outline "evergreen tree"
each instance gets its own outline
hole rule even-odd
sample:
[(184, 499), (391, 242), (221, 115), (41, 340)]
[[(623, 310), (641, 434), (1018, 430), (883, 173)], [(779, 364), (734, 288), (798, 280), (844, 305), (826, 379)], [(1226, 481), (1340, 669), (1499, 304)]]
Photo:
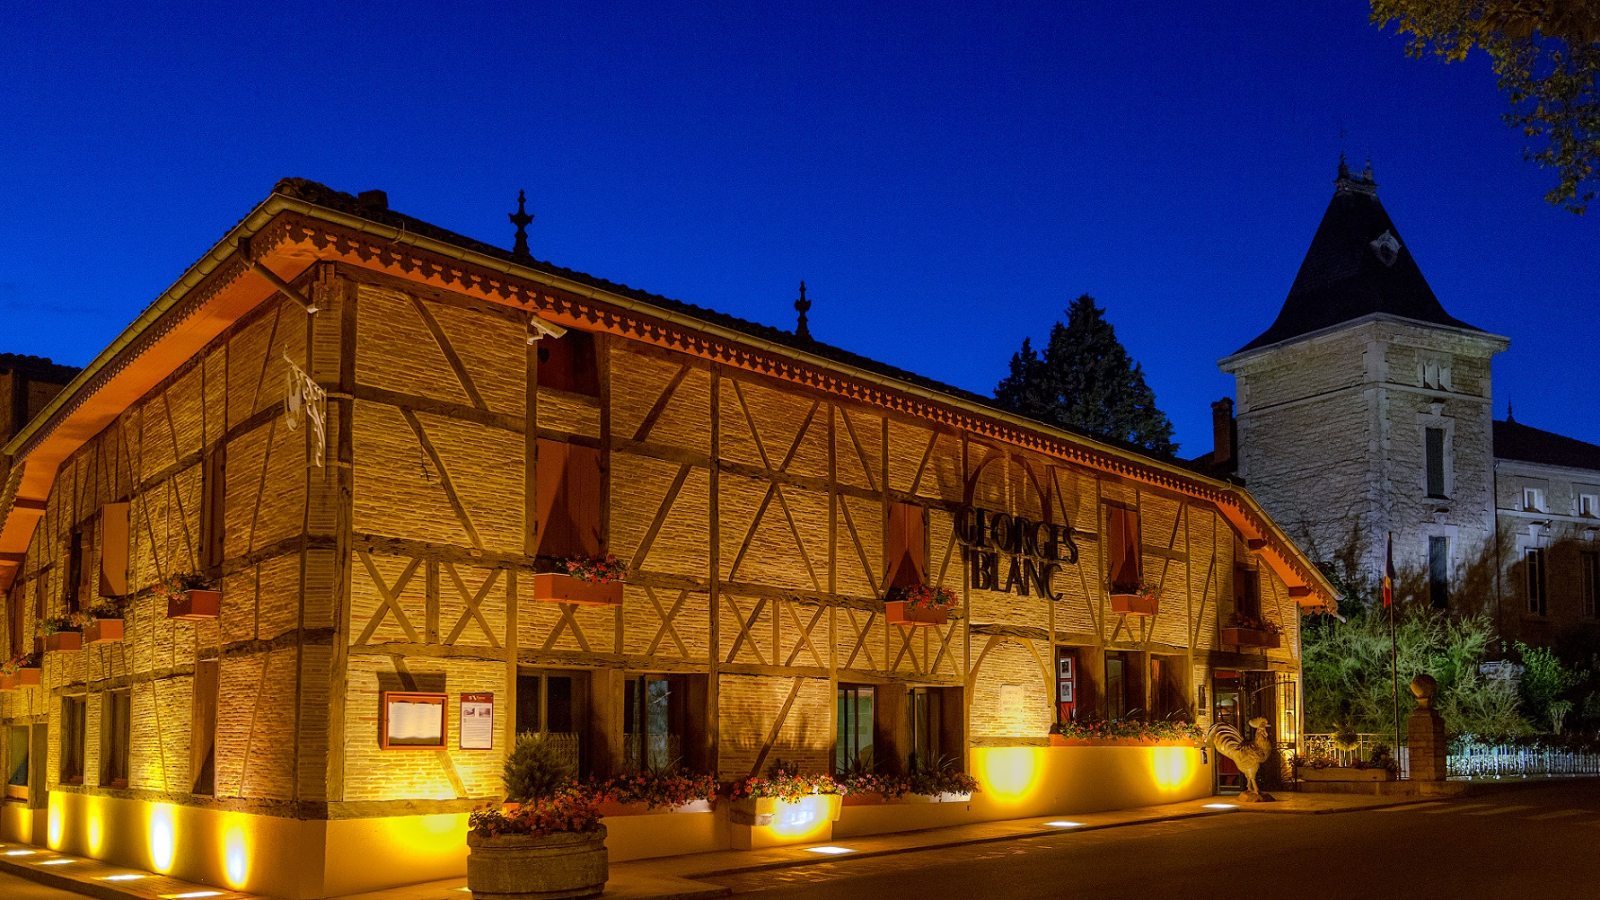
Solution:
[(1145, 382), (1141, 366), (1130, 359), (1092, 296), (1082, 295), (1069, 306), (1066, 323), (1055, 322), (1042, 357), (1032, 347), (1028, 338), (1010, 362), (1010, 374), (998, 384), (994, 396), (1000, 407), (1031, 418), (1134, 444), (1159, 454), (1175, 455), (1179, 447), (1172, 441), (1173, 428), (1165, 415), (1156, 407), (1154, 394)]

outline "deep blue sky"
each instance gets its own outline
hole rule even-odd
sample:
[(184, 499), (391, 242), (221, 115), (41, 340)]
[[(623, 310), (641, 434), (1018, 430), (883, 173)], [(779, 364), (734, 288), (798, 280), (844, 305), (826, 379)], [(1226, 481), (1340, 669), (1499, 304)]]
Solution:
[(1188, 457), (1210, 449), (1209, 402), (1234, 390), (1214, 364), (1271, 324), (1327, 203), (1341, 142), (1356, 166), (1371, 156), (1381, 198), (1448, 312), (1513, 340), (1494, 366), (1497, 417), (1514, 401), (1519, 421), (1600, 443), (1595, 360), (1600, 348), (1600, 208), (1581, 219), (1541, 201), (1554, 177), (1525, 161), (1484, 57), (1452, 65), (1404, 57), (1402, 40), (1368, 25), (1366, 3), (1134, 4), (1066, 1), (1053, 3), (689, 4), (607, 2), (478, 4), (242, 4), (36, 5), (11, 13), (0, 50), (0, 348), (83, 365), (285, 176), (309, 177), (345, 191), (385, 188), (393, 208), (506, 247), (517, 189), (529, 192), (534, 255), (584, 272), (763, 322), (792, 326), (796, 282), (807, 280), (819, 339), (982, 393), (989, 394), (1025, 335), (1043, 336), (1075, 295), (1095, 295), (1147, 376)]

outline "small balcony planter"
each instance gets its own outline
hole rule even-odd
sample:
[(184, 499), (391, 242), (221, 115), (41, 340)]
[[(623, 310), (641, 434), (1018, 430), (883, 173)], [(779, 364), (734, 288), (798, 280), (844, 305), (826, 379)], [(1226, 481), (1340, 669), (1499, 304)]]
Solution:
[(120, 618), (105, 618), (97, 619), (85, 628), (83, 634), (84, 643), (91, 645), (109, 643), (121, 641), (124, 636), (124, 619)]
[(561, 563), (561, 571), (550, 573), (537, 573), (534, 578), (534, 599), (539, 601), (594, 606), (621, 606), (623, 601), (623, 585), (627, 568), (612, 554), (601, 557), (567, 559)]
[(157, 584), (153, 590), (154, 595), (167, 599), (167, 619), (182, 621), (200, 621), (217, 618), (220, 614), (221, 592), (210, 588), (207, 582), (198, 575), (190, 573), (174, 573)]
[(45, 652), (68, 652), (81, 650), (83, 643), (83, 635), (81, 631), (58, 631), (44, 635)]
[(37, 687), (41, 685), (42, 673), (42, 668), (37, 666), (21, 668), (16, 673), (19, 687), (25, 688), (32, 687)]
[(41, 673), (37, 654), (30, 653), (25, 655), (18, 655), (0, 664), (0, 690), (14, 691), (24, 687), (39, 686)]
[(195, 622), (216, 619), (220, 613), (221, 591), (207, 589), (193, 589), (182, 592), (179, 596), (168, 596), (167, 619), (172, 620)]
[(1241, 627), (1229, 627), (1222, 630), (1221, 644), (1230, 646), (1269, 649), (1278, 649), (1281, 645), (1281, 637), (1277, 632), (1263, 628)]
[(19, 681), (17, 676), (13, 674), (0, 674), (0, 692), (14, 692), (20, 689)]
[(1110, 591), (1111, 608), (1114, 614), (1136, 616), (1156, 616), (1159, 610), (1160, 598), (1160, 585), (1150, 583), (1143, 584), (1113, 585)]
[(947, 624), (950, 609), (957, 601), (956, 595), (948, 588), (920, 585), (892, 588), (885, 597), (885, 619), (890, 624), (914, 626), (941, 626)]
[(625, 802), (609, 800), (598, 801), (597, 807), (602, 818), (681, 813), (699, 813), (712, 811), (712, 802), (707, 798), (673, 806), (657, 806), (652, 808), (644, 801)]

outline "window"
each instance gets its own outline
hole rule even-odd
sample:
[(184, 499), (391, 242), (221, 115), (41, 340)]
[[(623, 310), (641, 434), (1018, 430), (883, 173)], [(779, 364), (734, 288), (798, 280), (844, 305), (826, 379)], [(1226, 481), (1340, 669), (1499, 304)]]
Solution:
[(598, 397), (597, 358), (594, 335), (569, 328), (562, 338), (544, 338), (538, 341), (538, 387)]
[(1600, 553), (1592, 551), (1580, 552), (1580, 584), (1583, 615), (1589, 618), (1600, 617)]
[(6, 727), (6, 751), (5, 760), (7, 777), (5, 797), (24, 799), (28, 798), (30, 749), (30, 728), (24, 725)]
[(1184, 661), (1182, 657), (1167, 657), (1152, 655), (1151, 659), (1152, 711), (1154, 720), (1191, 720), (1187, 703), (1187, 686), (1181, 674), (1184, 670)]
[(215, 740), (217, 721), (220, 678), (219, 661), (213, 658), (196, 661), (193, 688), (190, 744), (191, 750), (190, 772), (192, 793), (200, 795), (213, 795), (215, 782)]
[(1539, 548), (1526, 550), (1525, 562), (1527, 585), (1528, 611), (1535, 615), (1542, 616), (1546, 614), (1546, 550)]
[(1124, 719), (1139, 716), (1143, 711), (1143, 686), (1139, 679), (1138, 654), (1130, 651), (1107, 651), (1106, 656), (1106, 703), (1105, 718), (1110, 719)]
[(560, 559), (600, 556), (599, 510), (601, 505), (600, 453), (598, 449), (565, 442), (539, 439), (537, 445), (538, 555)]
[(588, 696), (589, 680), (586, 672), (554, 671), (518, 674), (517, 682), (516, 729), (518, 733), (543, 733), (561, 750), (568, 763), (579, 776), (586, 777), (590, 774), (589, 741), (585, 739), (588, 729)]
[(869, 685), (854, 685), (840, 684), (837, 690), (837, 723), (834, 768), (837, 773), (846, 773), (859, 762), (870, 767), (872, 762), (874, 723), (874, 688)]
[(1429, 538), (1429, 593), (1432, 608), (1442, 610), (1447, 609), (1449, 602), (1449, 542), (1447, 537), (1433, 536)]
[(1244, 565), (1236, 565), (1234, 569), (1234, 612), (1240, 618), (1248, 618), (1258, 621), (1262, 620), (1261, 602), (1260, 575), (1258, 570)]
[(924, 511), (922, 507), (914, 504), (893, 502), (889, 505), (887, 527), (885, 531), (886, 573), (885, 585), (889, 588), (917, 586), (925, 583), (926, 563), (926, 533)]
[(225, 508), (225, 449), (220, 446), (205, 455), (202, 474), (201, 528), (199, 554), (201, 567), (205, 570), (214, 570), (221, 566), (225, 555), (224, 532)]
[(1445, 428), (1425, 428), (1426, 473), (1426, 486), (1428, 498), (1443, 498), (1446, 492), (1445, 479)]
[(632, 772), (672, 770), (683, 766), (685, 761), (685, 736), (688, 731), (689, 709), (687, 675), (641, 675), (626, 680), (624, 684), (624, 740), (627, 770)]
[(921, 687), (910, 690), (908, 717), (911, 731), (909, 751), (912, 757), (907, 761), (922, 769), (937, 770), (946, 766), (962, 764), (963, 742), (961, 727), (963, 713), (962, 690), (958, 687)]
[(1542, 488), (1526, 487), (1523, 491), (1523, 510), (1545, 512), (1545, 493)]
[(61, 734), (59, 779), (62, 784), (82, 785), (84, 776), (87, 698), (83, 695), (63, 696), (61, 707)]
[(1579, 494), (1578, 500), (1577, 515), (1585, 517), (1595, 517), (1600, 516), (1600, 494)]
[(70, 613), (80, 611), (84, 598), (82, 590), (82, 584), (84, 577), (84, 534), (80, 528), (71, 532), (64, 599), (65, 610)]
[(100, 756), (101, 760), (100, 785), (125, 789), (129, 783), (130, 746), (131, 738), (131, 712), (130, 691), (123, 689), (102, 694), (102, 707), (100, 727)]
[(1112, 591), (1136, 591), (1142, 586), (1142, 568), (1139, 518), (1138, 511), (1118, 506), (1108, 506), (1107, 527), (1108, 569)]

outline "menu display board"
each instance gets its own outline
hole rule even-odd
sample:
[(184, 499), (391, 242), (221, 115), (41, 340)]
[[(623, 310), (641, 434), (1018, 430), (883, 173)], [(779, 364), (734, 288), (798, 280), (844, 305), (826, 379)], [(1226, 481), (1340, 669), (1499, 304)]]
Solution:
[(446, 713), (446, 694), (440, 693), (398, 692), (386, 691), (380, 693), (380, 746), (384, 749), (445, 749)]

